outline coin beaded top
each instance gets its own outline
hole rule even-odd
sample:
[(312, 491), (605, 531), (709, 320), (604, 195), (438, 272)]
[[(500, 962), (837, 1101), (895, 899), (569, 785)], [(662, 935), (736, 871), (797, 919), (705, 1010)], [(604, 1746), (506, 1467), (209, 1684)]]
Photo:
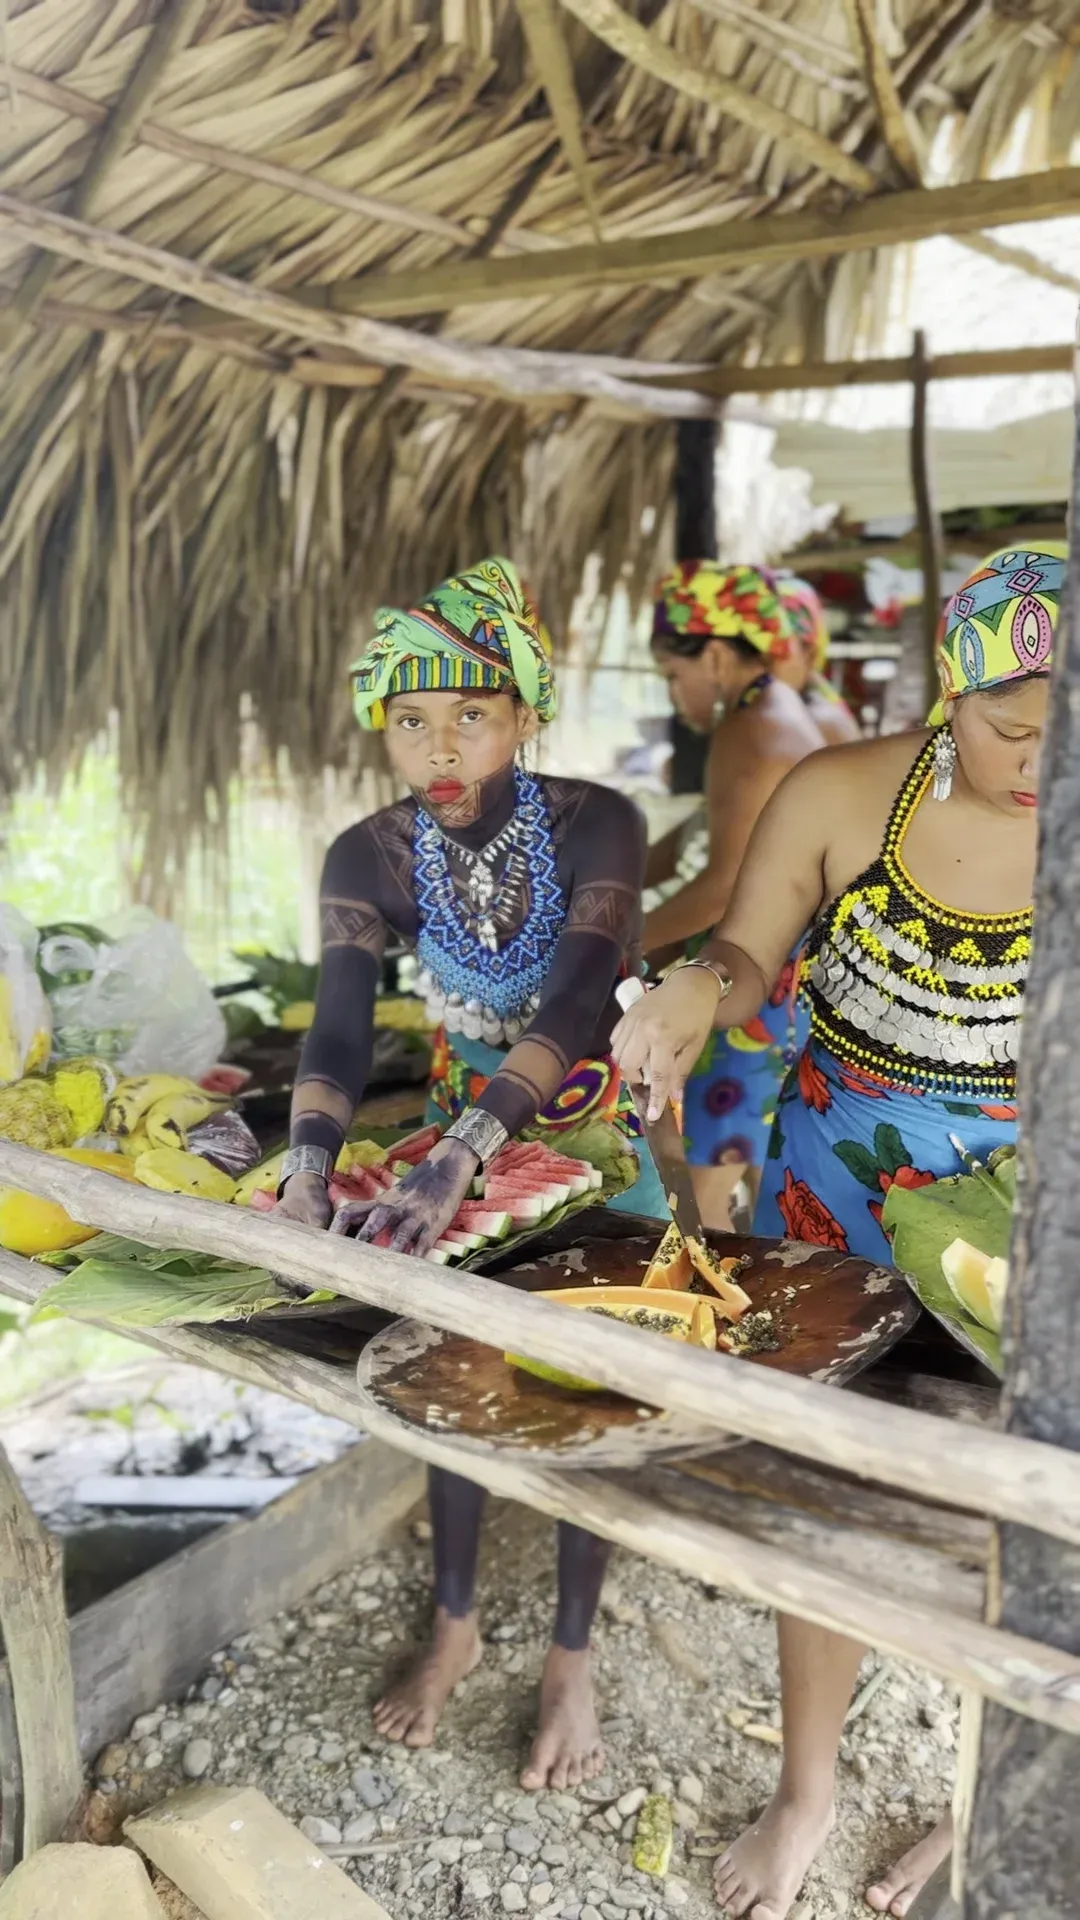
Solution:
[(857, 1071), (909, 1089), (984, 1099), (1011, 1099), (1014, 1093), (1023, 998), (1032, 947), (1033, 909), (1001, 915), (964, 913), (935, 900), (918, 886), (903, 862), (902, 849), (908, 826), (931, 781), (936, 732), (922, 748), (894, 803), (879, 855), (819, 917), (805, 951), (802, 991), (810, 1007), (812, 1034), (839, 1059)]

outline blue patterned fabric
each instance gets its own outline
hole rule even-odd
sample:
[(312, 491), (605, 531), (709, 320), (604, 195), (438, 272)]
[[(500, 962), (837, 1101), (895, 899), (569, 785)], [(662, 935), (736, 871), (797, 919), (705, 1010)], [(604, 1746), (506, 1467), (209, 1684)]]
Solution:
[(683, 1128), (688, 1161), (693, 1165), (747, 1164), (760, 1167), (764, 1162), (780, 1090), (787, 1072), (808, 1037), (810, 1013), (797, 1001), (798, 951), (791, 956), (769, 999), (755, 1018), (746, 1025), (711, 1034), (683, 1092)]
[(420, 961), (447, 995), (459, 994), (464, 1002), (476, 1001), (502, 1018), (517, 1017), (533, 995), (539, 993), (548, 974), (566, 917), (566, 901), (559, 882), (553, 832), (540, 784), (531, 774), (515, 771), (516, 811), (523, 828), (523, 848), (528, 862), (530, 905), (523, 927), (495, 952), (488, 950), (465, 922), (455, 893), (442, 832), (422, 807), (418, 812), (414, 830), (414, 878), (420, 925), (417, 951)]

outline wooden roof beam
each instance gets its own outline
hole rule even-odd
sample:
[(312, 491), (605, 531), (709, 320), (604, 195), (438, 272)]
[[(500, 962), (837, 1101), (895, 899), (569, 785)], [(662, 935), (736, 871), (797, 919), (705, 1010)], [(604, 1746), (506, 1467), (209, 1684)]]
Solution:
[[(911, 382), (914, 362), (908, 356), (818, 363), (690, 368), (679, 372), (678, 379), (688, 387), (720, 397), (741, 394), (767, 394), (786, 391), (828, 390), (848, 387)], [(926, 378), (936, 380), (1071, 371), (1074, 349), (1067, 344), (960, 352), (935, 356), (927, 362)], [(653, 374), (654, 383), (664, 385), (677, 376)]]
[(902, 180), (911, 186), (921, 184), (922, 171), (912, 131), (891, 66), (877, 32), (875, 18), (869, 0), (844, 0), (853, 44), (860, 54), (869, 87), (875, 103), (883, 137), (892, 160)]
[(613, 51), (673, 89), (719, 110), (790, 151), (801, 160), (857, 192), (872, 192), (882, 185), (879, 176), (814, 129), (766, 99), (709, 68), (692, 65), (613, 0), (562, 0), (562, 4)]
[(557, 0), (517, 0), (517, 10), (531, 58), (543, 88), (564, 155), (578, 185), (593, 233), (598, 241), (602, 238), (599, 209), (590, 174), (573, 66), (563, 31)]
[(517, 299), (538, 299), (599, 285), (636, 285), (701, 278), (731, 269), (829, 257), (882, 246), (903, 245), (938, 234), (965, 234), (991, 227), (1080, 214), (1080, 168), (1063, 168), (1014, 177), (966, 182), (956, 186), (881, 194), (837, 212), (811, 211), (724, 222), (683, 231), (650, 234), (606, 243), (584, 243), (530, 256), (451, 263), (408, 272), (378, 272), (306, 295), (342, 311), (400, 316)]

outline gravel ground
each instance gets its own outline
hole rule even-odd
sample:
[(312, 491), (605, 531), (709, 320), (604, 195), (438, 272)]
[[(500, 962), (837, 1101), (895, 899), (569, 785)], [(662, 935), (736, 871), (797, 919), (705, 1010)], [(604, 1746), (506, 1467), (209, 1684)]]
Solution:
[[(362, 1563), (312, 1594), (304, 1606), (218, 1652), (187, 1698), (141, 1717), (126, 1743), (107, 1749), (97, 1765), (96, 1817), (105, 1831), (134, 1807), (151, 1804), (187, 1777), (255, 1784), (346, 1868), (394, 1920), (539, 1913), (551, 1920), (663, 1920), (672, 1913), (699, 1920), (717, 1912), (709, 1891), (712, 1859), (766, 1801), (779, 1769), (777, 1679), (769, 1617), (648, 1562), (615, 1556), (596, 1633), (598, 1685), (609, 1758), (605, 1777), (572, 1794), (524, 1795), (516, 1784), (534, 1725), (537, 1683), (553, 1604), (553, 1529), (535, 1515), (496, 1503), (487, 1528), (482, 1581), (486, 1660), (453, 1699), (435, 1749), (420, 1754), (389, 1746), (373, 1733), (369, 1710), (387, 1678), (401, 1672), (425, 1625), (431, 1600), (426, 1521), (417, 1520), (374, 1562)], [(861, 1711), (849, 1723), (841, 1759), (838, 1827), (795, 1909), (796, 1920), (835, 1920), (866, 1913), (861, 1889), (942, 1812), (950, 1794), (958, 1720), (957, 1701), (934, 1679), (872, 1655), (864, 1666)], [(629, 1862), (634, 1811), (646, 1791), (663, 1791), (675, 1802), (678, 1831), (671, 1873), (662, 1883), (636, 1875)]]

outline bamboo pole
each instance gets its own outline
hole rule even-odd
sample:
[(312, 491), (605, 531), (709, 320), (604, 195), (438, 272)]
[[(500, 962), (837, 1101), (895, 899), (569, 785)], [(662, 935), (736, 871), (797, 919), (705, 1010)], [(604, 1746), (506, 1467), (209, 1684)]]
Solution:
[[(650, 373), (652, 384), (678, 383), (720, 397), (742, 394), (767, 394), (786, 391), (830, 390), (844, 387), (909, 382), (911, 378), (911, 357), (905, 356), (818, 362), (680, 368), (671, 374)], [(1070, 371), (1074, 349), (1067, 344), (953, 352), (927, 358), (927, 379), (944, 380)]]
[(868, 0), (844, 0), (851, 38), (861, 57), (869, 88), (874, 99), (884, 141), (898, 173), (905, 184), (916, 185), (920, 184), (921, 172), (912, 131), (896, 80), (880, 40), (875, 19)]
[(922, 622), (924, 642), (924, 669), (926, 701), (928, 709), (937, 697), (936, 646), (942, 594), (943, 531), (934, 496), (933, 475), (928, 436), (929, 361), (924, 333), (918, 329), (913, 335), (911, 368), (912, 390), (912, 419), (910, 441), (910, 461), (922, 573)]
[(653, 414), (668, 418), (707, 417), (715, 406), (706, 396), (645, 386), (611, 375), (583, 356), (486, 344), (478, 346), (325, 309), (250, 283), (170, 252), (0, 193), (0, 231), (90, 266), (111, 271), (232, 314), (269, 332), (280, 331), (348, 351), (384, 367), (405, 366), (436, 379), (522, 401), (560, 393), (591, 399), (631, 417)]
[(867, 1479), (998, 1518), (1029, 1522), (1035, 1514), (1044, 1533), (1080, 1544), (1080, 1460), (1067, 1451), (836, 1392), (818, 1383), (762, 1369), (730, 1356), (679, 1349), (666, 1352), (659, 1371), (653, 1345), (627, 1326), (578, 1314), (467, 1271), (450, 1270), (240, 1208), (148, 1191), (89, 1168), (0, 1141), (0, 1182), (59, 1201), (79, 1222), (98, 1224), (151, 1245), (197, 1250), (270, 1268), (309, 1288), (329, 1287), (341, 1295), (471, 1337), (482, 1327), (486, 1341), (589, 1377), (642, 1403), (676, 1410), (722, 1432), (740, 1433)]
[(644, 285), (676, 279), (696, 280), (733, 269), (833, 257), (855, 251), (908, 244), (935, 234), (962, 234), (990, 227), (1080, 213), (1080, 168), (1063, 168), (1020, 176), (970, 181), (954, 186), (876, 194), (837, 213), (820, 210), (730, 220), (677, 232), (664, 232), (603, 243), (580, 243), (541, 254), (367, 274), (360, 279), (338, 281), (329, 292), (336, 309), (398, 316), (508, 300), (545, 298), (598, 285)]

